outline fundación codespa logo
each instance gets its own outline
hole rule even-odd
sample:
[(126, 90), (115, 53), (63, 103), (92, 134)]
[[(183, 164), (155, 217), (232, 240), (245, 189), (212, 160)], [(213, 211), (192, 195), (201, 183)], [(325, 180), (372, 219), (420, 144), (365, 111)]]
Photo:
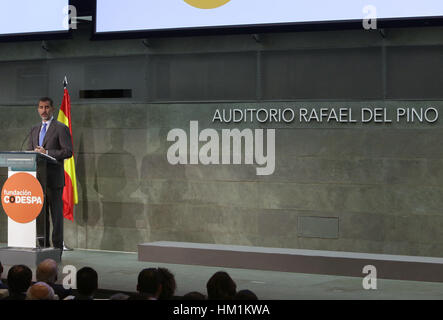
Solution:
[(203, 9), (214, 9), (222, 6), (226, 4), (232, 0), (184, 0), (186, 3), (196, 8)]
[(24, 172), (20, 172), (10, 176), (3, 186), (1, 193), (1, 200), (4, 211), (13, 221), (20, 223), (28, 223), (36, 219), (43, 207), (44, 199), (44, 195), (43, 190), (38, 180), (33, 175)]

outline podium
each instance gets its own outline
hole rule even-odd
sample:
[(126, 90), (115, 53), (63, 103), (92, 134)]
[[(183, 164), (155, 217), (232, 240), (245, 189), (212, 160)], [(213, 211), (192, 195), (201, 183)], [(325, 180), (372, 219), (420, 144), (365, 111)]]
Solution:
[[(47, 231), (45, 221), (47, 213), (46, 189), (47, 181), (47, 169), (48, 165), (60, 165), (54, 158), (40, 153), (27, 151), (16, 151), (0, 152), (0, 167), (8, 167), (8, 179), (18, 173), (27, 173), (38, 179), (44, 194), (44, 199), (41, 211), (35, 220), (25, 223), (20, 223), (8, 217), (8, 247), (0, 249), (0, 260), (2, 264), (9, 265), (24, 264), (31, 267), (37, 265), (48, 257), (60, 263), (61, 249), (50, 248), (45, 239)], [(37, 228), (37, 218), (43, 224), (43, 228)], [(43, 246), (39, 245), (38, 239), (43, 239)], [(1, 194), (2, 198), (6, 195)], [(43, 229), (39, 232), (38, 233), (38, 229)]]

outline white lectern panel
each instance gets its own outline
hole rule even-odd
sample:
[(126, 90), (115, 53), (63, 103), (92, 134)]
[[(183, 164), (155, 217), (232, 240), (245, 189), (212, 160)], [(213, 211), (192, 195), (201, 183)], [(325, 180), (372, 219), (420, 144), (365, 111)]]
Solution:
[[(36, 220), (25, 224), (15, 222), (15, 221), (8, 217), (8, 247), (32, 248), (36, 248)], [(15, 174), (22, 171), (14, 171), (8, 170), (8, 178)], [(24, 171), (30, 174), (36, 177), (36, 172)]]

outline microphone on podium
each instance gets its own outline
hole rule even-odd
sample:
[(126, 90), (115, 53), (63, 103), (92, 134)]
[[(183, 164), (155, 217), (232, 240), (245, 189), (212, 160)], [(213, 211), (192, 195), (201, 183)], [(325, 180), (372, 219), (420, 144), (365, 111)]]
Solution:
[(23, 147), (25, 143), (29, 136), (30, 136), (31, 132), (29, 132), (26, 136), (21, 145), (20, 150), (21, 151), (23, 151)]

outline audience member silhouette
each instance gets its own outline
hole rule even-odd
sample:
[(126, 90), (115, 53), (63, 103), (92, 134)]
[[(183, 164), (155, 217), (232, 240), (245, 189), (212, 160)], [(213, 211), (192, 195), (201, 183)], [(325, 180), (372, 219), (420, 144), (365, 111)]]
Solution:
[(89, 267), (84, 267), (77, 271), (76, 277), (77, 289), (77, 294), (74, 300), (94, 300), (94, 295), (98, 288), (98, 276), (97, 272), (93, 269)]
[(227, 273), (223, 271), (219, 271), (214, 274), (208, 281), (206, 286), (207, 288), (208, 300), (228, 300), (233, 299), (236, 293), (236, 285), (232, 278)]
[(55, 295), (53, 288), (46, 283), (44, 282), (38, 282), (33, 285), (27, 290), (26, 299), (27, 300), (58, 300), (58, 296)]
[(158, 269), (154, 268), (143, 269), (139, 274), (138, 277), (137, 289), (138, 293), (139, 294), (131, 296), (128, 300), (157, 300), (160, 295), (162, 291), (161, 278)]
[(72, 294), (72, 289), (67, 290), (61, 284), (56, 284), (58, 275), (58, 270), (56, 261), (50, 259), (46, 259), (38, 265), (36, 272), (36, 278), (37, 282), (44, 282), (50, 286), (54, 291), (54, 292), (58, 297), (61, 300)]
[(176, 289), (176, 283), (174, 275), (166, 268), (157, 268), (158, 272), (160, 276), (161, 288), (161, 292), (158, 298), (160, 300), (170, 300), (174, 298), (174, 294)]
[(26, 292), (32, 283), (32, 273), (31, 269), (24, 265), (15, 265), (9, 269), (7, 278), (8, 286), (9, 296), (4, 298), (3, 300), (25, 300), (26, 296)]

